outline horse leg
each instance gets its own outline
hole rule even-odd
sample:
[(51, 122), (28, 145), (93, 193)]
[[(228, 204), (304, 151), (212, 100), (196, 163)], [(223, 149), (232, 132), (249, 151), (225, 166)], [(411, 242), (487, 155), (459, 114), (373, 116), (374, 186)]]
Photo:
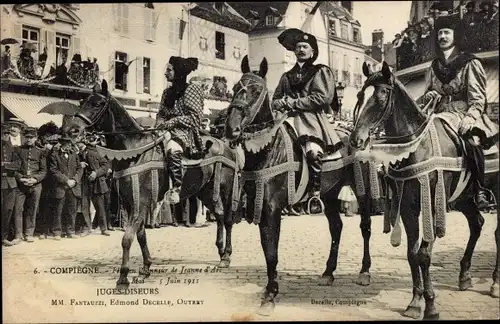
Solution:
[(419, 236), (419, 217), (420, 209), (410, 205), (406, 206), (404, 198), (401, 204), (401, 216), (407, 235), (407, 257), (410, 267), (412, 277), (413, 287), (412, 295), (413, 294), (412, 300), (403, 314), (404, 316), (416, 319), (420, 318), (421, 312), (421, 302), (423, 291), (418, 260), (418, 252), (419, 248), (418, 244)]
[(334, 276), (333, 274), (337, 267), (338, 254), (341, 236), (343, 225), (339, 212), (340, 200), (327, 200), (325, 204), (325, 214), (328, 220), (331, 237), (332, 240), (331, 243), (329, 256), (326, 264), (326, 268), (320, 279), (320, 285), (332, 285), (334, 281)]
[(127, 277), (129, 272), (129, 265), (130, 249), (137, 231), (138, 233), (139, 224), (137, 219), (134, 219), (132, 224), (127, 227), (122, 240), (122, 248), (123, 252), (122, 259), (122, 264), (120, 270), (120, 276), (117, 282), (116, 288), (128, 288), (130, 283)]
[(268, 316), (273, 312), (275, 304), (274, 299), (277, 295), (279, 291), (279, 286), (276, 280), (277, 276), (278, 251), (281, 217), (281, 209), (276, 208), (270, 212), (262, 212), (262, 220), (259, 226), (261, 241), (261, 245), (265, 255), (267, 270), (267, 274), (268, 280), (264, 296), (258, 313), (261, 315)]
[(229, 267), (230, 263), (230, 257), (232, 253), (232, 238), (231, 240), (233, 222), (232, 221), (231, 212), (230, 208), (228, 208), (229, 210), (225, 218), (224, 223), (225, 228), (226, 232), (226, 242), (225, 247), (224, 254), (221, 259), (220, 266), (221, 267), (225, 268)]
[(214, 214), (216, 219), (217, 225), (216, 244), (220, 258), (221, 260), (220, 259), (219, 267), (224, 267), (223, 263), (224, 249), (224, 242), (223, 238), (224, 234), (224, 213), (222, 208), (221, 207), (221, 203), (218, 201), (214, 203), (214, 210), (213, 214)]
[(434, 240), (430, 242), (424, 241), (422, 240), (420, 248), (418, 252), (418, 260), (420, 267), (422, 275), (424, 290), (423, 294), (425, 301), (424, 319), (426, 320), (439, 319), (439, 314), (435, 307), (435, 294), (433, 289), (432, 280), (430, 276), (430, 269), (432, 253), (432, 248), (434, 243), (435, 237)]
[(150, 253), (147, 244), (147, 240), (146, 236), (145, 225), (143, 221), (140, 226), (139, 230), (137, 233), (137, 239), (139, 243), (142, 252), (143, 258), (143, 266), (140, 270), (139, 273), (144, 279), (149, 277), (150, 275), (150, 267), (152, 263), (152, 261)]
[(500, 267), (500, 213), (497, 213), (497, 227), (495, 231), (495, 237), (497, 252), (495, 269), (492, 276), (493, 276), (493, 283), (490, 289), (490, 295), (495, 298), (499, 298), (500, 275), (499, 269)]
[(357, 280), (355, 284), (366, 286), (370, 284), (370, 272), (369, 272), (371, 265), (370, 247), (371, 229), (371, 198), (369, 195), (365, 195), (363, 204), (360, 215), (361, 217), (360, 227), (363, 239), (364, 245), (364, 250), (361, 270)]
[(470, 231), (469, 239), (465, 250), (464, 255), (460, 263), (459, 288), (461, 291), (466, 290), (472, 286), (472, 279), (469, 271), (470, 269), (472, 256), (477, 242), (480, 236), (483, 224), (484, 224), (484, 219), (480, 212), (475, 206), (471, 200), (468, 204), (464, 204), (459, 210), (464, 214), (467, 219)]

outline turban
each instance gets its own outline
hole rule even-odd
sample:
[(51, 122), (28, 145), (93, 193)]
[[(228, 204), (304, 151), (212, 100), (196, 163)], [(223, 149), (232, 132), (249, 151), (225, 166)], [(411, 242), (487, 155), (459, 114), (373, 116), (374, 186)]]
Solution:
[(312, 58), (312, 62), (316, 60), (318, 56), (318, 46), (316, 37), (311, 34), (307, 33), (295, 28), (291, 28), (284, 31), (278, 36), (278, 40), (282, 46), (283, 46), (289, 51), (295, 51), (296, 46), (299, 42), (303, 42), (307, 43), (311, 46), (314, 51), (314, 54)]
[(184, 58), (176, 56), (171, 56), (169, 62), (173, 67), (175, 76), (175, 78), (179, 78), (187, 76), (187, 75), (198, 68), (198, 59), (196, 58)]
[(463, 23), (458, 14), (440, 17), (435, 21), (435, 25), (434, 29), (436, 30), (436, 42), (438, 37), (438, 33), (440, 29), (450, 29), (454, 30), (454, 35), (455, 45), (459, 47), (459, 48), (463, 48), (464, 36), (464, 27)]

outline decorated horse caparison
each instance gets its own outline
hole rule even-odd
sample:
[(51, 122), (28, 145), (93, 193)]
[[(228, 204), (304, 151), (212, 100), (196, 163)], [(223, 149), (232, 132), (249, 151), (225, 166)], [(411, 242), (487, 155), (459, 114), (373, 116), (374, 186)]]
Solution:
[[(243, 75), (235, 86), (233, 99), (229, 107), (226, 122), (226, 138), (234, 145), (241, 143), (245, 151), (245, 165), (242, 171), (241, 183), (247, 196), (247, 220), (259, 225), (262, 246), (266, 260), (268, 281), (260, 310), (260, 314), (267, 315), (274, 309), (274, 300), (278, 293), (277, 270), (281, 216), (281, 212), (285, 207), (309, 200), (306, 192), (309, 176), (304, 154), (297, 140), (297, 136), (291, 123), (287, 122), (287, 114), (275, 115), (271, 109), (265, 78), (267, 71), (267, 60), (264, 58), (257, 73), (251, 73), (247, 56), (244, 56), (241, 66)], [(346, 149), (335, 157), (325, 157), (323, 167), (321, 197), (325, 204), (325, 213), (329, 223), (329, 228), (332, 238), (326, 269), (320, 279), (322, 285), (331, 285), (334, 281), (334, 273), (336, 269), (342, 229), (342, 222), (339, 211), (340, 205), (338, 198), (339, 193), (345, 184), (356, 184), (355, 189), (360, 202), (361, 213), (361, 230), (364, 241), (364, 252), (361, 270), (357, 282), (362, 285), (369, 285), (371, 261), (369, 243), (371, 233), (370, 205), (372, 197), (379, 198), (376, 168), (360, 165)], [(348, 132), (342, 136), (347, 142)], [(357, 181), (352, 181), (355, 173)]]
[[(363, 151), (369, 146), (366, 159), (374, 158), (391, 163), (388, 173), (393, 192), (393, 204), (390, 209), (395, 219), (392, 241), (393, 245), (399, 245), (401, 232), (399, 223), (402, 218), (407, 236), (408, 249), (407, 253), (413, 281), (413, 298), (404, 313), (407, 317), (418, 318), (422, 315), (420, 303), (423, 295), (425, 302), (424, 319), (438, 318), (439, 314), (435, 306), (435, 295), (430, 275), (430, 269), (433, 245), (436, 238), (445, 236), (446, 222), (454, 220), (446, 220), (447, 203), (455, 202), (455, 209), (464, 214), (469, 224), (470, 234), (463, 258), (460, 263), (459, 290), (467, 290), (471, 285), (470, 269), (473, 252), (484, 223), (484, 219), (474, 203), (471, 181), (467, 175), (463, 147), (455, 130), (440, 115), (426, 114), (411, 97), (402, 84), (392, 73), (385, 61), (381, 71), (372, 73), (364, 63), (363, 72), (367, 78), (362, 91), (358, 96), (360, 108), (350, 140), (353, 147)], [(486, 152), (485, 171), (486, 186), (495, 193), (498, 202), (498, 156), (498, 138), (496, 144)], [(497, 249), (496, 265), (493, 274), (493, 283), (490, 292), (493, 297), (498, 297), (500, 250), (500, 216), (495, 233)], [(369, 145), (372, 132), (383, 124), (386, 137), (376, 143)], [(373, 86), (373, 94), (362, 108), (364, 90), (369, 86)], [(422, 214), (423, 238), (419, 248), (419, 214)]]
[[(108, 93), (106, 81), (102, 81), (101, 94), (96, 91), (85, 100), (73, 118), (66, 123), (65, 130), (76, 128), (82, 132), (97, 131), (105, 134), (107, 147), (98, 147), (99, 153), (113, 160), (113, 176), (118, 182), (119, 195), (129, 218), (129, 224), (122, 239), (123, 257), (117, 286), (124, 287), (128, 286), (129, 256), (131, 245), (136, 234), (143, 256), (143, 266), (139, 274), (148, 278), (152, 261), (146, 240), (145, 217), (147, 213), (154, 213), (153, 209), (157, 202), (162, 201), (168, 188), (168, 178), (165, 174), (164, 155), (165, 144), (169, 139), (169, 132), (159, 136), (153, 132), (144, 130), (128, 113), (121, 103)], [(235, 152), (221, 141), (212, 137), (202, 137), (206, 148), (205, 157), (201, 160), (186, 160), (182, 163), (185, 167), (180, 195), (182, 199), (195, 195), (199, 197), (203, 203), (217, 218), (217, 233), (216, 244), (221, 259), (219, 267), (229, 267), (232, 250), (231, 237), (236, 198), (233, 194), (238, 194), (238, 164)], [(226, 230), (226, 242), (222, 241), (224, 226)]]

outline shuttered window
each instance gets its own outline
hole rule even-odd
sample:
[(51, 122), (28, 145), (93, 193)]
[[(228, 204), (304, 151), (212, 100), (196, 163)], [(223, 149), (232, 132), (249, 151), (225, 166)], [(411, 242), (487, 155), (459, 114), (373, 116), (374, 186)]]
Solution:
[[(57, 66), (63, 64), (64, 60), (64, 59), (68, 59), (69, 52), (70, 48), (70, 36), (61, 34), (56, 34), (56, 44), (55, 48), (56, 52), (56, 62)], [(76, 54), (77, 52), (74, 48), (74, 53)], [(79, 49), (78, 52), (79, 54)]]
[(149, 8), (143, 8), (144, 16), (144, 37), (146, 40), (153, 41), (155, 40), (155, 19), (154, 10), (153, 10)]
[(225, 34), (221, 32), (216, 31), (215, 34), (215, 42), (216, 58), (218, 59), (225, 60)]
[(128, 34), (129, 30), (129, 4), (123, 3), (119, 3), (121, 4), (115, 4), (115, 30), (123, 34)]
[(128, 67), (126, 63), (127, 63), (127, 54), (122, 52), (116, 52), (115, 59), (115, 88), (118, 89), (122, 90), (127, 91), (127, 85)]
[(151, 67), (151, 59), (149, 58), (144, 57), (143, 60), (142, 68), (143, 72), (143, 92), (149, 94), (151, 94)]

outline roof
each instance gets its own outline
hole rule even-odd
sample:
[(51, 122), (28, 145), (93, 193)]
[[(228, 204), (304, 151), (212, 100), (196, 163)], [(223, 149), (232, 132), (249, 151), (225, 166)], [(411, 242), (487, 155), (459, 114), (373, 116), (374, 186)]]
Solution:
[(192, 15), (205, 20), (210, 21), (219, 25), (237, 30), (242, 32), (247, 33), (253, 28), (251, 22), (246, 19), (237, 11), (228, 4), (224, 2), (224, 9), (222, 13), (215, 9), (213, 2), (196, 2), (197, 6), (190, 10)]
[[(282, 21), (285, 14), (288, 8), (290, 2), (286, 1), (279, 2), (226, 2), (237, 11), (244, 17), (249, 20), (253, 22), (253, 20), (259, 18), (258, 22), (253, 24), (254, 25), (253, 30), (262, 29), (275, 28)], [(266, 25), (266, 19), (265, 21), (267, 15), (272, 15), (279, 18), (274, 20), (274, 25)]]
[(334, 2), (330, 1), (323, 1), (319, 8), (322, 14), (326, 14), (329, 13), (333, 15), (337, 18), (340, 19), (344, 19), (354, 24), (358, 24), (360, 27), (360, 23), (353, 17), (349, 11), (349, 10), (342, 6), (338, 5)]

